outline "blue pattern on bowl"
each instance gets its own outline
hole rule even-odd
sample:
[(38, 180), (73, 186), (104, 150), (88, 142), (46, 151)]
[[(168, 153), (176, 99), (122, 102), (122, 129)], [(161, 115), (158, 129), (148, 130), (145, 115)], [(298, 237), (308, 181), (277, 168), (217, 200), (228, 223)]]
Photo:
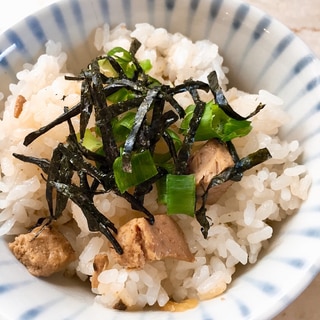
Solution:
[[(315, 172), (313, 184), (309, 199), (301, 208), (298, 214), (284, 224), (272, 243), (272, 249), (266, 251), (260, 261), (235, 280), (226, 293), (216, 299), (202, 302), (198, 308), (182, 313), (157, 313), (157, 319), (173, 319), (193, 318), (201, 320), (240, 319), (268, 319), (280, 311), (301, 292), (319, 270), (320, 224), (318, 198), (320, 191), (320, 181), (318, 173), (320, 136), (320, 64), (308, 48), (285, 27), (271, 17), (252, 7), (235, 0), (123, 0), (119, 1), (105, 0), (70, 0), (54, 4), (36, 14), (30, 16), (0, 36), (0, 71), (2, 82), (1, 90), (5, 90), (8, 83), (17, 81), (15, 75), (25, 62), (34, 63), (49, 39), (61, 42), (63, 47), (69, 54), (69, 67), (76, 72), (94, 56), (95, 50), (92, 43), (93, 30), (107, 21), (113, 26), (125, 21), (131, 29), (136, 22), (146, 22), (167, 28), (171, 32), (181, 32), (195, 40), (209, 38), (218, 44), (225, 59), (225, 65), (230, 68), (229, 77), (234, 85), (252, 92), (263, 87), (285, 99), (285, 109), (292, 115), (292, 120), (282, 133), (292, 139), (298, 139), (305, 149), (304, 162), (310, 172)], [(1, 313), (13, 319), (32, 319), (36, 317), (48, 319), (106, 319), (121, 319), (124, 314), (93, 305), (91, 294), (81, 289), (73, 296), (74, 287), (58, 285), (31, 277), (19, 263), (12, 258), (5, 241), (0, 239), (0, 297)], [(149, 313), (128, 313), (126, 319), (148, 319)], [(15, 310), (5, 307), (18, 297), (20, 304)], [(32, 294), (36, 290), (42, 293), (36, 300)], [(295, 244), (307, 244), (308, 248), (291, 245), (291, 241)], [(242, 293), (246, 287), (246, 296)]]
[(40, 305), (37, 305), (37, 303), (35, 303), (35, 306), (23, 312), (18, 318), (20, 320), (32, 320), (38, 317), (42, 317), (42, 313), (43, 314), (49, 310), (47, 309), (53, 309), (58, 302), (61, 301), (62, 297), (61, 298), (61, 299), (52, 300), (48, 300), (47, 302)]

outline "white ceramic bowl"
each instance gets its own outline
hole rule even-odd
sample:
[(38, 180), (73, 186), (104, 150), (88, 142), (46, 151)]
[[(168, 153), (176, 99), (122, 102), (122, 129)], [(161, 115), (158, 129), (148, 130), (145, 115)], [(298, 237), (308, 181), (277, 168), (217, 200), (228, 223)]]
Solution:
[(109, 319), (185, 319), (214, 320), (227, 319), (268, 319), (280, 312), (306, 287), (317, 273), (320, 265), (320, 221), (319, 216), (320, 172), (317, 167), (320, 160), (320, 64), (306, 46), (285, 27), (266, 14), (237, 0), (69, 0), (54, 4), (37, 13), (30, 16), (0, 36), (0, 90), (7, 94), (9, 82), (16, 82), (15, 75), (25, 62), (35, 62), (40, 53), (44, 51), (44, 44), (49, 39), (61, 42), (64, 50), (69, 54), (69, 68), (76, 72), (94, 56), (95, 52), (92, 43), (92, 36), (96, 27), (108, 21), (112, 27), (123, 21), (131, 27), (138, 22), (148, 22), (158, 27), (165, 27), (170, 32), (181, 32), (194, 40), (207, 38), (217, 43), (225, 60), (224, 64), (230, 68), (229, 76), (231, 83), (241, 89), (251, 92), (264, 88), (281, 97), (285, 102), (285, 108), (293, 119), (281, 134), (291, 139), (298, 139), (305, 150), (303, 161), (314, 179), (308, 200), (301, 207), (298, 213), (285, 221), (277, 231), (267, 251), (262, 254), (258, 263), (242, 272), (223, 295), (211, 300), (202, 302), (197, 308), (182, 313), (146, 312), (122, 313), (93, 304), (94, 296), (78, 282), (70, 282), (57, 276), (47, 281), (32, 277), (10, 253), (4, 240), (0, 239), (0, 316), (9, 319)]

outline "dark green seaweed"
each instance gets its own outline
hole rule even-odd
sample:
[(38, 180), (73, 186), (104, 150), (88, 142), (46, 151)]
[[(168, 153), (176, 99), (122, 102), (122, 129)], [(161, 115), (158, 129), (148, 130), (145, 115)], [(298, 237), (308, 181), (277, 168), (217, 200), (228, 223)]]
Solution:
[(251, 113), (245, 117), (244, 117), (240, 115), (236, 112), (233, 109), (229, 104), (225, 96), (224, 95), (223, 91), (219, 84), (216, 72), (214, 71), (208, 75), (209, 86), (214, 96), (216, 102), (219, 106), (222, 110), (223, 109), (226, 114), (232, 118), (238, 120), (245, 120), (251, 118), (256, 114), (262, 109), (266, 106), (265, 105), (260, 103), (256, 109)]
[(131, 172), (131, 163), (130, 158), (133, 151), (136, 138), (141, 127), (144, 121), (145, 117), (147, 113), (151, 107), (154, 99), (158, 93), (158, 89), (153, 88), (148, 91), (144, 100), (139, 107), (135, 117), (135, 121), (132, 129), (125, 142), (123, 149), (123, 170), (126, 172)]
[(202, 117), (205, 107), (206, 103), (200, 100), (197, 90), (190, 88), (190, 92), (195, 103), (195, 108), (193, 116), (190, 122), (189, 128), (185, 137), (181, 148), (178, 154), (177, 162), (177, 166), (175, 174), (188, 174), (188, 164), (191, 152), (192, 147), (195, 140), (195, 135)]

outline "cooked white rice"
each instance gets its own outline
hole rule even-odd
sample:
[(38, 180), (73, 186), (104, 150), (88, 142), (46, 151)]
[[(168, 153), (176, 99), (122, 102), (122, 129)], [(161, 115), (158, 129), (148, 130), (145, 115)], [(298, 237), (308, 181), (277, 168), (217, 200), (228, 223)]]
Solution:
[[(307, 196), (311, 181), (305, 167), (298, 160), (302, 150), (297, 141), (285, 141), (278, 137), (279, 128), (290, 119), (282, 110), (282, 100), (263, 90), (256, 94), (248, 94), (232, 88), (225, 92), (229, 102), (239, 113), (247, 114), (260, 102), (266, 103), (266, 107), (252, 119), (253, 130), (248, 136), (233, 141), (241, 157), (266, 146), (272, 155), (272, 159), (248, 171), (240, 182), (234, 184), (217, 203), (208, 207), (207, 213), (213, 223), (207, 239), (203, 238), (197, 220), (185, 215), (173, 216), (184, 231), (189, 247), (195, 257), (194, 263), (170, 259), (148, 263), (143, 270), (126, 270), (115, 264), (99, 275), (100, 284), (96, 290), (97, 300), (110, 308), (121, 299), (128, 307), (137, 308), (156, 304), (163, 307), (170, 299), (179, 301), (189, 298), (208, 299), (224, 291), (230, 282), (238, 264), (255, 263), (262, 248), (266, 246), (273, 233), (269, 221), (280, 221), (289, 215), (293, 214)], [(80, 83), (64, 80), (66, 56), (59, 44), (48, 41), (46, 52), (34, 66), (28, 65), (17, 75), (19, 82), (10, 86), (11, 94), (6, 101), (3, 119), (0, 123), (0, 163), (1, 167), (0, 196), (0, 235), (23, 233), (41, 217), (47, 214), (45, 195), (45, 184), (40, 171), (35, 165), (24, 163), (11, 156), (13, 152), (47, 158), (51, 157), (52, 149), (68, 135), (68, 128), (62, 125), (42, 136), (26, 148), (23, 144), (23, 139), (28, 133), (37, 129), (62, 113), (64, 105), (72, 106), (79, 100)], [(107, 25), (97, 31), (95, 40), (97, 48), (104, 52), (115, 46), (129, 47), (132, 36), (143, 43), (137, 54), (137, 59), (150, 59), (152, 64), (151, 75), (164, 82), (178, 84), (191, 77), (205, 81), (209, 72), (216, 69), (221, 86), (225, 89), (228, 83), (222, 57), (218, 54), (218, 47), (206, 40), (194, 43), (180, 34), (170, 34), (164, 29), (157, 29), (147, 24), (139, 24), (134, 31), (127, 30), (122, 24), (111, 31)], [(78, 260), (69, 266), (67, 273), (71, 275), (75, 273), (83, 280), (89, 279), (93, 272), (93, 258), (99, 252), (110, 252), (110, 244), (101, 234), (89, 232), (85, 218), (78, 207), (69, 202), (68, 211), (58, 221), (60, 229), (67, 237), (79, 256)], [(125, 200), (110, 194), (96, 197), (96, 206), (117, 225), (133, 216), (130, 206)], [(146, 196), (145, 206), (155, 213), (165, 213), (165, 207), (156, 203), (156, 190)], [(19, 118), (14, 118), (13, 111), (16, 98), (21, 93), (27, 101)], [(179, 100), (185, 107), (190, 104), (188, 95), (180, 95)]]

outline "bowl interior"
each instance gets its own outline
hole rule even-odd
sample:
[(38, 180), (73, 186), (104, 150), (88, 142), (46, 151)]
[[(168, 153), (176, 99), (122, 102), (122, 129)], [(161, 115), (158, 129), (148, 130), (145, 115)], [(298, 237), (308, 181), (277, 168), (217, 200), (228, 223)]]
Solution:
[[(298, 213), (281, 225), (270, 245), (257, 264), (245, 270), (234, 282), (224, 295), (215, 299), (201, 303), (197, 309), (188, 311), (188, 316), (193, 316), (198, 319), (219, 319), (228, 312), (229, 318), (238, 319), (246, 318), (261, 319), (273, 316), (288, 304), (311, 280), (318, 270), (320, 263), (319, 247), (320, 243), (320, 224), (317, 197), (319, 190), (319, 175), (317, 166), (320, 156), (319, 148), (320, 142), (320, 63), (305, 45), (285, 27), (266, 14), (248, 5), (236, 0), (168, 0), (164, 1), (148, 0), (128, 0), (124, 1), (98, 0), (68, 0), (54, 4), (35, 14), (30, 16), (0, 36), (0, 57), (1, 91), (7, 95), (9, 83), (16, 82), (16, 72), (20, 70), (25, 62), (34, 63), (49, 39), (60, 42), (64, 51), (68, 52), (68, 69), (76, 73), (96, 55), (93, 39), (95, 29), (107, 22), (112, 28), (123, 21), (132, 29), (137, 22), (148, 22), (157, 27), (164, 27), (170, 32), (180, 32), (194, 40), (209, 39), (218, 44), (225, 64), (229, 69), (230, 85), (249, 92), (256, 92), (260, 89), (266, 89), (282, 98), (292, 121), (280, 132), (285, 138), (299, 140), (305, 151), (303, 161), (313, 176), (313, 183), (309, 198), (302, 206)], [(79, 318), (83, 319), (91, 313), (99, 312), (118, 315), (112, 311), (100, 310), (100, 306), (93, 307), (86, 301), (94, 299), (91, 294), (82, 294), (81, 290), (70, 299), (70, 303), (78, 308)], [(54, 290), (64, 287), (67, 293), (70, 288), (57, 283), (38, 280), (37, 286), (45, 290)], [(157, 318), (179, 319), (187, 315), (179, 313), (171, 315), (162, 313)], [(139, 313), (127, 314), (128, 319), (143, 318)], [(25, 282), (29, 279), (25, 274)]]

